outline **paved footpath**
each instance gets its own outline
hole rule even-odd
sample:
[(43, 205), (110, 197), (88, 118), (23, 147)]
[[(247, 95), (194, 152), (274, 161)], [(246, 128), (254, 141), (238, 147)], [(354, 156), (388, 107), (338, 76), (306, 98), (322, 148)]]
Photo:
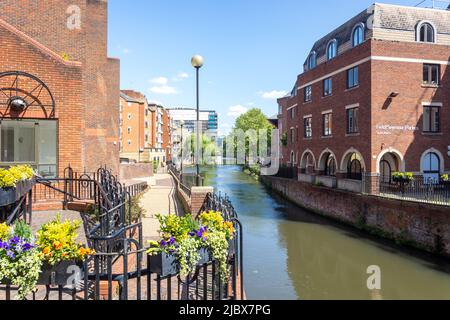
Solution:
[(176, 185), (171, 175), (167, 174), (156, 174), (154, 177), (154, 185), (142, 196), (141, 205), (145, 211), (145, 215), (143, 219), (143, 230), (144, 240), (157, 240), (159, 237), (159, 223), (155, 216), (158, 214), (164, 215), (173, 214), (180, 215), (184, 214), (181, 203), (179, 201), (176, 196)]

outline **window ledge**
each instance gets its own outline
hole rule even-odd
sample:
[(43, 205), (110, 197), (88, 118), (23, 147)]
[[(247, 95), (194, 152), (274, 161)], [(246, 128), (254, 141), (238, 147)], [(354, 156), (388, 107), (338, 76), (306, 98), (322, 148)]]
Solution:
[(440, 88), (441, 86), (439, 83), (438, 85), (432, 84), (428, 84), (424, 83), (420, 86), (423, 88), (433, 88), (437, 89), (435, 88)]
[(322, 138), (323, 139), (329, 139), (333, 138), (333, 135), (329, 135), (327, 136), (323, 135)]
[(360, 133), (348, 133), (347, 132), (346, 137), (353, 137), (360, 136)]
[(303, 140), (308, 141), (312, 140), (312, 137), (308, 138), (303, 138)]
[(303, 102), (303, 105), (312, 104), (312, 99), (311, 101)]
[(328, 95), (322, 96), (322, 99), (325, 99), (333, 96), (333, 94)]
[(360, 86), (359, 85), (349, 88), (348, 88), (344, 91), (347, 92), (352, 91), (360, 88)]
[(443, 136), (443, 133), (441, 132), (422, 132), (422, 135), (425, 136)]

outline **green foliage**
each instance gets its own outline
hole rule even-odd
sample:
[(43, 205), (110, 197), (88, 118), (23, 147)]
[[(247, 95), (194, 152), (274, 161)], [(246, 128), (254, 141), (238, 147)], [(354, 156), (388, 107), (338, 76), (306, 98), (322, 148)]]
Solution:
[(414, 181), (414, 177), (413, 173), (409, 172), (394, 172), (392, 176), (394, 182), (409, 182)]
[[(140, 203), (142, 198), (142, 195), (138, 195), (140, 196), (132, 197), (130, 203), (126, 201), (126, 218), (128, 223), (135, 223), (139, 221), (143, 216), (145, 211), (142, 207)], [(131, 221), (129, 221), (130, 219), (129, 214), (129, 210), (131, 210)]]
[(283, 133), (283, 134), (281, 138), (281, 142), (284, 147), (286, 147), (288, 144), (288, 133), (287, 132)]
[(16, 223), (14, 227), (14, 234), (20, 238), (26, 239), (28, 241), (33, 238), (32, 230), (31, 229), (29, 225), (25, 222), (21, 220)]
[(445, 174), (441, 176), (442, 181), (448, 182), (449, 180), (450, 182), (449, 174)]
[[(201, 134), (201, 153), (204, 157), (201, 157), (202, 164), (214, 164), (212, 163), (208, 163), (208, 157), (215, 157), (219, 152), (219, 150), (216, 143), (211, 138), (206, 135)], [(191, 152), (194, 156), (197, 137), (196, 139), (196, 134), (191, 134), (190, 138), (191, 140)], [(213, 159), (209, 159), (209, 162), (214, 162), (215, 160)]]
[(153, 162), (153, 172), (156, 173), (157, 173), (157, 172), (159, 168), (159, 162), (155, 160)]
[[(246, 113), (238, 117), (236, 121), (232, 134), (236, 136), (238, 130), (242, 130), (245, 134), (251, 130), (255, 130), (257, 136), (246, 136), (245, 141), (245, 147), (246, 153), (248, 156), (250, 145), (252, 144), (257, 146), (259, 151), (259, 135), (261, 130), (267, 130), (267, 142), (269, 147), (271, 144), (271, 136), (273, 125), (268, 121), (266, 117), (261, 110), (257, 108), (253, 108)], [(234, 141), (235, 145), (235, 150), (237, 150), (237, 141)]]
[(29, 166), (25, 165), (20, 165), (14, 166), (8, 169), (0, 168), (0, 188), (15, 188), (18, 181), (28, 180), (33, 178), (35, 174), (33, 169)]

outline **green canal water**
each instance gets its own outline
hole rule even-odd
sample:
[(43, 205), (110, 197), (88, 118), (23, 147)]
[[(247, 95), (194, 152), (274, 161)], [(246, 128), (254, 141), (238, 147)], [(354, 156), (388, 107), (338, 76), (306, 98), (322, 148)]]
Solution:
[[(437, 259), (417, 251), (400, 248), (387, 241), (382, 241), (300, 209), (272, 193), (252, 178), (243, 173), (239, 167), (231, 166), (202, 169), (206, 185), (211, 185), (230, 196), (244, 226), (244, 242), (245, 290), (249, 299), (379, 299), (450, 299), (450, 267), (448, 261)], [(379, 266), (381, 270), (381, 291), (372, 291), (367, 288), (367, 268), (373, 265)]]

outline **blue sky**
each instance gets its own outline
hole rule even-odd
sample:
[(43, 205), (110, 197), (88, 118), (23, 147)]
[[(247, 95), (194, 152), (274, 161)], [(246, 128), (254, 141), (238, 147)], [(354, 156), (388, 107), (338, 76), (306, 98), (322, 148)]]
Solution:
[[(135, 89), (146, 94), (148, 99), (169, 106), (195, 106), (195, 73), (189, 62), (193, 54), (202, 54), (206, 60), (201, 72), (201, 109), (216, 109), (219, 113), (220, 131), (225, 134), (233, 125), (237, 115), (252, 107), (260, 107), (268, 117), (277, 113), (276, 97), (291, 90), (297, 76), (302, 70), (302, 65), (314, 42), (372, 4), (374, 0), (319, 0), (313, 1), (282, 0), (109, 0), (109, 55), (121, 58), (121, 89)], [(389, 0), (391, 4), (416, 5), (420, 0)]]

